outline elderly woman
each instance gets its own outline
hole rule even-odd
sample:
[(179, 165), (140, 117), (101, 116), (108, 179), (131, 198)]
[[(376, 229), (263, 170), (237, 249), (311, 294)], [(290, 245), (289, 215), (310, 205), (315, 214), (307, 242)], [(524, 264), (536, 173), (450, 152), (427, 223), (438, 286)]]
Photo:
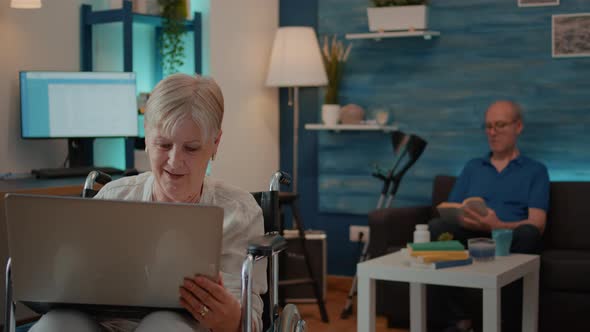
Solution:
[[(146, 148), (152, 171), (110, 182), (100, 190), (95, 198), (147, 201), (195, 203), (219, 206), (224, 209), (223, 236), (220, 277), (218, 283), (202, 277), (186, 276), (183, 284), (179, 286), (179, 302), (189, 312), (185, 315), (173, 312), (154, 312), (140, 321), (96, 317), (91, 317), (79, 312), (54, 310), (44, 316), (30, 331), (99, 331), (105, 328), (114, 331), (200, 331), (204, 330), (237, 332), (241, 329), (241, 307), (239, 302), (241, 287), (241, 266), (245, 256), (248, 240), (264, 233), (262, 211), (249, 193), (205, 176), (209, 161), (215, 158), (222, 134), (221, 126), (224, 109), (222, 91), (213, 79), (176, 73), (161, 81), (154, 89), (147, 103), (145, 117)], [(254, 330), (261, 331), (262, 302), (259, 294), (266, 291), (265, 264), (257, 264), (254, 271), (253, 286), (253, 318)]]

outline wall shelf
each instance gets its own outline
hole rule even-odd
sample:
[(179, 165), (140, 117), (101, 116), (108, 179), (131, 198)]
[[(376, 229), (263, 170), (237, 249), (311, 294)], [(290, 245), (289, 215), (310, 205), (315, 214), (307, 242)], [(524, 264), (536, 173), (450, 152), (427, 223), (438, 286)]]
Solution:
[(434, 36), (439, 36), (441, 32), (437, 31), (433, 31), (429, 30), (425, 31), (411, 31), (397, 31), (381, 32), (359, 33), (350, 33), (345, 35), (346, 39), (352, 40), (357, 39), (372, 39), (379, 40), (383, 38), (392, 38), (415, 37), (423, 37), (424, 39), (429, 40)]
[[(141, 14), (130, 11), (123, 4), (123, 7), (119, 9), (114, 9), (98, 11), (90, 11), (85, 18), (85, 24), (100, 24), (120, 22), (124, 21), (127, 17), (131, 17), (132, 21), (136, 23), (151, 25), (155, 27), (162, 27), (164, 19), (160, 16), (155, 15)], [(182, 22), (186, 30), (194, 30), (194, 22), (191, 20), (183, 20)]]
[[(159, 46), (160, 38), (163, 32), (162, 24), (164, 20), (161, 16), (140, 14), (132, 12), (132, 1), (123, 1), (121, 9), (93, 10), (90, 4), (82, 4), (80, 9), (81, 49), (81, 71), (93, 71), (94, 67), (93, 50), (93, 26), (101, 24), (116, 23), (122, 23), (123, 59), (123, 72), (134, 72), (133, 59), (133, 24), (139, 24), (151, 26), (155, 31), (155, 36), (154, 44)], [(182, 25), (185, 31), (193, 33), (194, 50), (193, 54), (194, 64), (194, 73), (202, 73), (202, 40), (201, 36), (202, 26), (201, 12), (193, 12), (193, 20), (184, 20)], [(124, 138), (125, 162), (127, 168), (134, 168), (134, 151), (136, 144), (136, 138)], [(155, 59), (153, 69), (156, 81), (160, 81), (164, 76), (161, 64), (161, 54), (158, 49), (154, 49)], [(92, 152), (92, 140), (83, 144), (89, 145), (88, 150)], [(137, 140), (138, 146), (143, 146), (143, 140)], [(143, 121), (142, 117), (138, 117), (138, 121)]]
[[(158, 45), (162, 29), (163, 18), (159, 16), (134, 13), (132, 10), (132, 5), (131, 1), (123, 1), (123, 6), (119, 9), (101, 10), (93, 11), (91, 6), (85, 4), (81, 6), (81, 46), (82, 50), (81, 65), (83, 71), (92, 71), (93, 58), (92, 49), (92, 42), (93, 36), (92, 29), (93, 25), (119, 22), (123, 23), (123, 71), (128, 72), (133, 71), (133, 35), (132, 24), (135, 23), (153, 26), (156, 32), (155, 41), (157, 46)], [(194, 32), (193, 36), (194, 44), (194, 55), (195, 73), (201, 73), (202, 69), (202, 45), (201, 30), (202, 26), (201, 13), (194, 11), (192, 20), (183, 20), (183, 26), (185, 30)], [(160, 51), (156, 51), (156, 66), (155, 70), (157, 82), (163, 78), (162, 68), (160, 67), (161, 57)]]
[(382, 131), (388, 133), (394, 131), (398, 129), (398, 125), (387, 125), (383, 126), (375, 124), (341, 124), (335, 125), (313, 124), (305, 124), (305, 130), (329, 130), (337, 132), (342, 131)]

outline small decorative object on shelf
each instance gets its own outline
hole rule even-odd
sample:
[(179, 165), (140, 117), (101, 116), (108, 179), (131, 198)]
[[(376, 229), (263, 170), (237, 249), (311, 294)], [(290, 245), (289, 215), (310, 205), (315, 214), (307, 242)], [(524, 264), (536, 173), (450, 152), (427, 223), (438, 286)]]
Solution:
[(335, 35), (331, 38), (324, 36), (322, 48), (322, 56), (328, 80), (328, 84), (325, 90), (326, 94), (325, 95), (324, 104), (322, 107), (322, 121), (328, 125), (333, 125), (337, 124), (340, 117), (339, 92), (340, 83), (342, 78), (344, 65), (348, 58), (351, 50), (352, 44), (345, 46)]
[(343, 106), (340, 113), (340, 119), (342, 124), (359, 124), (363, 121), (365, 114), (364, 109), (358, 105), (354, 104), (350, 104)]
[(325, 104), (323, 105), (322, 106), (322, 115), (321, 113), (322, 122), (326, 125), (337, 125), (340, 119), (340, 105), (336, 104)]
[(152, 15), (160, 15), (160, 5), (157, 0), (133, 0), (133, 12), (141, 14)]
[(137, 100), (138, 111), (140, 114), (144, 114), (145, 112), (145, 107), (150, 94), (145, 92), (139, 93)]
[(427, 30), (427, 0), (372, 0), (374, 7), (367, 8), (367, 12), (369, 25), (369, 30), (374, 32), (397, 31), (404, 31)]
[(377, 109), (375, 113), (375, 119), (377, 123), (377, 124), (382, 126), (387, 124), (389, 120), (389, 111), (381, 108), (382, 109)]

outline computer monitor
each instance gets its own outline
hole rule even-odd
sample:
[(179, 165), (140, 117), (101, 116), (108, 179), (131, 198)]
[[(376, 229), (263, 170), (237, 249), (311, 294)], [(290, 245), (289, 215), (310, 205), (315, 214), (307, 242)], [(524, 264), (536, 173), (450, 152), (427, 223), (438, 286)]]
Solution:
[(138, 126), (135, 73), (123, 72), (58, 72), (36, 71), (21, 71), (20, 76), (21, 127), (21, 137), (27, 139), (75, 138), (134, 137), (138, 135)]

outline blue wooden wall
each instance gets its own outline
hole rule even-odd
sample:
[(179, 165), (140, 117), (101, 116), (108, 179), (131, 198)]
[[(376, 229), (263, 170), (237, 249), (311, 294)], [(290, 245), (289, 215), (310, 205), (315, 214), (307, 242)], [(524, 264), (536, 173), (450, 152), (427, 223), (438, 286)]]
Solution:
[[(387, 107), (402, 130), (420, 135), (429, 142), (424, 155), (405, 177), (394, 206), (423, 205), (429, 202), (433, 177), (437, 174), (458, 174), (466, 161), (487, 152), (486, 138), (482, 129), (483, 113), (490, 103), (498, 99), (513, 99), (524, 107), (525, 127), (519, 146), (524, 153), (547, 164), (552, 180), (590, 180), (590, 132), (583, 129), (590, 124), (590, 58), (555, 59), (551, 57), (551, 14), (590, 12), (590, 0), (563, 0), (561, 6), (551, 7), (519, 8), (516, 0), (432, 0), (429, 15), (430, 28), (441, 32), (441, 36), (428, 40), (417, 38), (399, 38), (355, 41), (345, 72), (341, 93), (341, 104), (354, 103), (366, 108), (369, 119), (376, 108)], [(329, 241), (329, 274), (353, 274), (357, 248), (348, 242), (348, 225), (353, 224), (366, 224), (366, 213), (375, 207), (382, 184), (370, 175), (374, 163), (389, 168), (395, 159), (388, 135), (377, 132), (311, 132), (302, 130), (300, 145), (303, 161), (300, 165), (300, 184), (304, 217), (308, 226), (327, 230)], [(317, 0), (317, 7), (310, 6), (307, 13), (317, 11), (317, 30), (320, 35), (367, 32), (366, 0)], [(320, 97), (313, 96), (302, 102), (302, 123), (319, 122)], [(290, 153), (290, 139), (282, 135), (281, 151), (283, 157)], [(283, 106), (281, 131), (289, 133), (285, 127), (290, 111)], [(282, 157), (282, 165), (290, 165), (290, 161)], [(283, 0), (280, 7), (283, 13), (285, 3), (292, 2)], [(322, 93), (321, 88), (308, 94)]]

